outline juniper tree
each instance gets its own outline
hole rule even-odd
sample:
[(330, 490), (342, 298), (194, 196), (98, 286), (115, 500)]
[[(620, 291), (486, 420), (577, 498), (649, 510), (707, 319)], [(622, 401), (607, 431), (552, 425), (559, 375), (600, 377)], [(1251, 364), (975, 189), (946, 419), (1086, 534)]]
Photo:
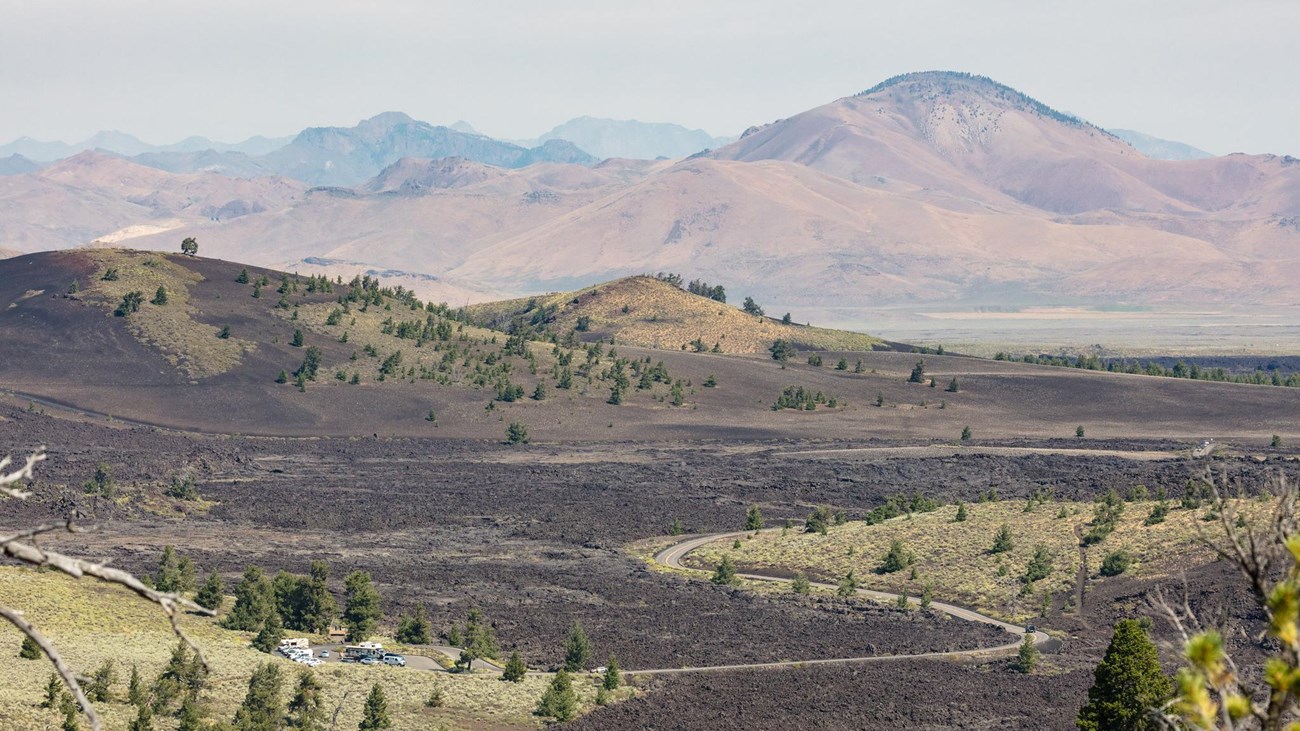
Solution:
[(744, 530), (749, 531), (755, 531), (763, 529), (765, 525), (765, 520), (758, 505), (751, 505), (747, 510), (744, 526)]
[(879, 568), (880, 573), (893, 573), (899, 571), (912, 564), (913, 559), (912, 555), (905, 549), (901, 541), (893, 540)]
[(793, 577), (791, 584), (792, 590), (795, 594), (805, 595), (810, 593), (811, 589), (811, 585), (806, 575), (799, 573)]
[(402, 615), (394, 637), (399, 642), (407, 644), (427, 644), (431, 643), (432, 628), (423, 605), (419, 603), (410, 615)]
[(47, 682), (45, 689), (45, 697), (41, 704), (41, 708), (52, 709), (56, 707), (63, 689), (63, 685), (57, 673), (51, 673)]
[(958, 503), (958, 508), (954, 520), (956, 522), (965, 522), (967, 518), (967, 513), (965, 503)]
[(42, 657), (42, 652), (40, 647), (32, 637), (25, 635), (20, 647), (18, 657), (24, 659), (29, 659), (34, 660)]
[(1011, 530), (1008, 525), (1003, 524), (995, 535), (994, 541), (989, 551), (990, 554), (995, 554), (1007, 552), (1014, 548), (1014, 542)]
[(151, 301), (151, 304), (158, 306), (163, 306), (168, 304), (168, 294), (165, 286), (160, 285), (157, 289), (154, 297)]
[(841, 597), (848, 597), (853, 595), (857, 592), (858, 586), (858, 582), (853, 571), (851, 570), (840, 580), (837, 590), (837, 595)]
[(1019, 648), (1015, 665), (1016, 671), (1027, 674), (1032, 672), (1037, 663), (1039, 652), (1033, 641), (1035, 636), (1031, 633), (1026, 633)]
[(251, 566), (246, 569), (240, 582), (234, 590), (235, 603), (230, 612), (223, 620), (222, 625), (229, 630), (252, 631), (259, 630), (269, 614), (274, 610), (274, 598), (273, 587), (259, 566)]

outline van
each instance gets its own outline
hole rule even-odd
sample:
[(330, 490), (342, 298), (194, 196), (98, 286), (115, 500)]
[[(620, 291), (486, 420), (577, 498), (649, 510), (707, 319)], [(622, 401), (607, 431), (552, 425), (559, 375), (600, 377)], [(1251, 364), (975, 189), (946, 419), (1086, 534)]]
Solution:
[(406, 662), (404, 656), (393, 654), (386, 654), (383, 659), (383, 662), (388, 665), (395, 666), (405, 666)]

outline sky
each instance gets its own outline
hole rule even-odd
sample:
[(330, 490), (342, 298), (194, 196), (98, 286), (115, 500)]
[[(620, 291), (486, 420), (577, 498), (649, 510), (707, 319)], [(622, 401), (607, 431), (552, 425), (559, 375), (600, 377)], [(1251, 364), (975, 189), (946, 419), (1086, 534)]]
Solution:
[(983, 74), (1104, 127), (1133, 129), (1221, 154), (1240, 151), (1300, 154), (1300, 95), (1294, 74), (1300, 66), (1300, 48), (1292, 34), (1300, 25), (1300, 3), (1289, 0), (1092, 0), (1085, 2), (1018, 0), (811, 1), (629, 0), (474, 0), (468, 3), (433, 0), (221, 0), (0, 0), (0, 144), (21, 136), (77, 142), (100, 130), (120, 130), (159, 145), (197, 134), (221, 141), (292, 134), (308, 126), (350, 125), (382, 111), (398, 110), (439, 125), (465, 120), (485, 134), (508, 139), (531, 138), (577, 115), (672, 122), (727, 135), (855, 93), (895, 74), (940, 68)]

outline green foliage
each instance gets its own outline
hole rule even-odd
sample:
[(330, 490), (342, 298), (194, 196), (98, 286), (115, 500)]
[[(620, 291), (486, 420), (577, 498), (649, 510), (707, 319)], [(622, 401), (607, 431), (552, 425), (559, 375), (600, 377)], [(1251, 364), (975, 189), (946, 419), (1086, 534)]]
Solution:
[(963, 427), (960, 437), (961, 442), (968, 442), (972, 437), (972, 433), (970, 428), (968, 425)]
[(909, 498), (903, 494), (897, 494), (888, 498), (885, 503), (872, 509), (864, 519), (865, 524), (874, 525), (905, 514), (934, 512), (940, 506), (939, 502), (918, 493)]
[(287, 383), (288, 379), (288, 375), (286, 371), (281, 369), (275, 380), (275, 382), (279, 384), (283, 384)]
[(119, 272), (117, 268), (113, 267), (108, 267), (101, 276), (101, 281), (117, 281), (119, 278)]
[(1028, 674), (1032, 672), (1037, 663), (1039, 655), (1039, 651), (1033, 642), (1034, 638), (1033, 633), (1026, 633), (1019, 648), (1016, 660), (1014, 664), (1015, 669), (1021, 673)]
[(737, 573), (733, 562), (729, 554), (724, 554), (710, 580), (713, 583), (726, 586), (735, 586), (738, 582)]
[(1077, 425), (1075, 433), (1077, 438), (1083, 438), (1085, 435), (1085, 429), (1083, 425)]
[(499, 650), (491, 625), (486, 622), (481, 611), (475, 608), (469, 611), (463, 631), (455, 628), (449, 634), (449, 639), (453, 645), (456, 644), (454, 635), (460, 635), (463, 645), (461, 654), (456, 664), (459, 668), (467, 670), (471, 668), (473, 661), (482, 658), (496, 658)]
[(299, 673), (295, 691), (287, 707), (287, 727), (301, 731), (324, 731), (326, 714), (322, 685), (310, 669), (303, 669)]
[(115, 495), (115, 482), (111, 467), (105, 463), (99, 463), (91, 479), (82, 484), (84, 493), (112, 499)]
[(259, 566), (251, 566), (246, 569), (240, 582), (235, 589), (235, 603), (229, 614), (224, 619), (221, 625), (228, 629), (250, 632), (260, 630), (268, 615), (275, 609), (275, 598), (272, 586)]
[(1003, 524), (995, 535), (993, 543), (988, 553), (995, 554), (1007, 552), (1014, 548), (1014, 543), (1012, 533), (1008, 525)]
[(164, 494), (169, 497), (184, 500), (196, 500), (199, 496), (195, 486), (195, 481), (192, 474), (186, 473), (172, 476), (170, 485), (164, 490)]
[(851, 569), (840, 581), (837, 588), (837, 595), (841, 597), (848, 597), (854, 595), (859, 587), (859, 583)]
[(274, 662), (268, 662), (259, 666), (249, 678), (246, 696), (234, 719), (234, 731), (278, 731), (281, 727), (283, 712), (281, 697), (282, 678), (278, 665)]
[(1120, 550), (1109, 553), (1105, 556), (1101, 565), (1100, 570), (1101, 575), (1108, 577), (1115, 576), (1124, 573), (1131, 567), (1132, 561), (1132, 557), (1125, 551)]
[(668, 532), (670, 536), (681, 536), (684, 531), (683, 525), (680, 519), (675, 518), (670, 525)]
[(191, 256), (196, 256), (198, 249), (198, 245), (197, 240), (193, 237), (185, 237), (180, 246), (182, 253)]
[(164, 306), (168, 304), (168, 294), (165, 286), (160, 285), (156, 290), (154, 298), (151, 300), (151, 304), (158, 306)]
[(747, 510), (744, 525), (744, 530), (749, 531), (755, 531), (763, 529), (765, 525), (765, 520), (758, 505), (751, 505)]
[(88, 682), (83, 683), (83, 690), (90, 701), (98, 703), (106, 702), (111, 699), (111, 687), (117, 678), (114, 668), (114, 660), (106, 659), (92, 674)]
[(714, 388), (718, 385), (718, 380), (714, 374), (710, 374), (705, 380), (702, 385), (706, 388)]
[(848, 371), (848, 363), (846, 359), (840, 358), (836, 364), (835, 369), (839, 371)]
[(129, 704), (136, 705), (140, 705), (146, 702), (146, 689), (137, 667), (133, 663), (129, 678), (127, 699)]
[(305, 352), (304, 358), (299, 368), (294, 372), (294, 376), (301, 380), (303, 379), (315, 381), (321, 361), (321, 350), (316, 346), (309, 346)]
[(814, 353), (809, 356), (807, 361), (810, 366), (819, 367), (823, 366), (823, 360), (821, 355)]
[(566, 642), (564, 668), (572, 672), (579, 672), (588, 665), (590, 658), (590, 644), (580, 621), (575, 620), (571, 628), (569, 636)]
[(278, 613), (273, 611), (266, 618), (261, 629), (252, 641), (253, 648), (265, 653), (271, 653), (277, 648), (284, 635), (282, 622)]
[(445, 697), (441, 686), (435, 686), (431, 691), (429, 696), (425, 700), (424, 705), (429, 708), (441, 708), (445, 703)]
[(965, 522), (967, 518), (967, 513), (965, 503), (959, 503), (956, 514), (954, 518), (954, 522)]
[(814, 511), (806, 520), (805, 525), (805, 532), (810, 533), (818, 533), (822, 535), (827, 535), (829, 526), (834, 522), (834, 514), (831, 508), (825, 505), (819, 505)]
[(529, 442), (528, 428), (521, 422), (511, 422), (507, 427), (505, 433), (507, 443), (511, 445), (526, 444)]
[(762, 316), (765, 314), (763, 308), (754, 301), (752, 297), (747, 296), (742, 305), (742, 310), (747, 314), (758, 316)]
[(200, 587), (195, 597), (195, 603), (205, 608), (215, 611), (219, 609), (224, 601), (224, 587), (220, 575), (214, 570)]
[(947, 392), (955, 393), (959, 391), (958, 379), (954, 376), (945, 390)]
[(375, 625), (382, 616), (379, 594), (372, 584), (370, 574), (356, 569), (345, 578), (345, 606), (342, 616), (343, 621), (348, 630), (348, 642), (357, 642), (366, 640), (374, 631)]
[(304, 343), (304, 337), (302, 329), (295, 328), (290, 344), (293, 347), (302, 347)]
[(1270, 447), (1275, 448), (1280, 448), (1282, 445), (1282, 441), (1280, 435), (1274, 434), (1271, 439)]
[(43, 654), (38, 644), (30, 636), (24, 636), (19, 651), (18, 657), (22, 659), (28, 659), (33, 660), (41, 658)]
[(878, 573), (894, 573), (910, 566), (914, 560), (913, 554), (905, 549), (901, 541), (893, 540), (878, 569)]
[(1031, 584), (1035, 581), (1045, 578), (1051, 574), (1054, 569), (1053, 564), (1053, 558), (1049, 549), (1044, 545), (1037, 545), (1022, 580), (1027, 584)]
[(159, 591), (167, 593), (178, 593), (193, 590), (195, 579), (193, 564), (188, 558), (180, 557), (172, 545), (166, 545), (162, 554), (157, 572), (153, 578), (154, 587)]
[(919, 605), (922, 610), (928, 610), (932, 604), (933, 596), (932, 585), (927, 582), (924, 586)]
[(1154, 505), (1148, 515), (1143, 522), (1144, 527), (1158, 524), (1164, 522), (1169, 510), (1167, 502), (1161, 500)]
[(608, 657), (601, 687), (605, 691), (613, 691), (618, 689), (622, 683), (622, 679), (620, 669), (616, 657), (612, 654)]
[(147, 704), (142, 704), (137, 709), (137, 716), (128, 724), (128, 731), (153, 731), (153, 726), (152, 722), (153, 714), (152, 708)]
[(1094, 673), (1094, 683), (1088, 692), (1088, 701), (1080, 710), (1077, 722), (1080, 731), (1152, 731), (1160, 727), (1151, 717), (1150, 710), (1159, 706), (1171, 695), (1171, 683), (1161, 669), (1157, 651), (1141, 621), (1126, 618), (1116, 624), (1113, 636), (1104, 656)]
[(400, 643), (413, 645), (428, 645), (432, 640), (432, 625), (422, 604), (417, 604), (415, 610), (409, 615), (402, 614), (394, 638)]
[(527, 668), (518, 651), (516, 649), (512, 653), (503, 670), (501, 677), (502, 681), (521, 683), (524, 679), (527, 672)]
[(143, 292), (137, 290), (126, 293), (123, 297), (120, 303), (114, 312), (115, 316), (122, 317), (139, 311), (140, 307), (144, 300), (144, 296)]
[(572, 680), (568, 671), (561, 669), (554, 677), (551, 684), (544, 693), (540, 700), (535, 713), (540, 716), (553, 718), (561, 722), (572, 720), (576, 716), (578, 708), (578, 701), (572, 686)]
[(373, 684), (364, 706), (362, 719), (358, 726), (358, 731), (379, 731), (393, 727), (389, 713), (386, 698), (381, 685), (377, 682)]
[(790, 341), (783, 339), (776, 339), (769, 348), (772, 359), (784, 364), (792, 357), (796, 354), (796, 350)]
[(834, 398), (829, 399), (823, 392), (819, 391), (814, 392), (801, 386), (786, 386), (772, 406), (772, 410), (792, 409), (812, 411), (816, 409), (818, 405), (829, 405)]
[(236, 276), (235, 282), (241, 284), (248, 284), (250, 279), (247, 268), (242, 268), (240, 274)]
[(1110, 535), (1117, 525), (1124, 508), (1124, 502), (1112, 487), (1098, 502), (1094, 511), (1094, 516), (1091, 522), (1089, 531), (1083, 536), (1084, 545), (1092, 545), (1100, 542)]
[(811, 594), (811, 584), (806, 575), (799, 573), (794, 576), (791, 584), (793, 593), (803, 595)]
[(911, 371), (907, 382), (914, 383), (923, 383), (926, 381), (924, 361), (919, 359)]
[(47, 709), (53, 709), (57, 706), (63, 687), (62, 681), (57, 673), (51, 673), (47, 681), (44, 698), (40, 707)]

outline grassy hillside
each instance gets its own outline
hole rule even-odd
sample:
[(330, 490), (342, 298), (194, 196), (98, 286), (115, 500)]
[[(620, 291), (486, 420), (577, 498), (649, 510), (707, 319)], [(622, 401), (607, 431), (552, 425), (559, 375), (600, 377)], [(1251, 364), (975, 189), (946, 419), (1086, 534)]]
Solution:
[[(124, 731), (136, 713), (124, 698), (132, 664), (148, 684), (163, 668), (177, 642), (167, 621), (158, 608), (116, 588), (23, 568), (4, 568), (0, 570), (0, 603), (22, 609), (56, 644), (73, 667), (86, 676), (107, 660), (113, 660), (118, 681), (111, 687), (112, 701), (95, 705), (104, 718), (104, 731)], [(493, 674), (452, 674), (391, 667), (328, 663), (313, 671), (323, 686), (324, 705), (329, 714), (342, 702), (338, 728), (356, 728), (371, 683), (382, 683), (395, 729), (436, 728), (441, 724), (457, 729), (533, 728), (542, 724), (532, 713), (550, 678), (529, 675), (523, 683), (502, 682)], [(301, 665), (251, 649), (251, 634), (222, 629), (211, 619), (186, 615), (181, 625), (204, 651), (212, 670), (209, 687), (201, 697), (201, 706), (209, 720), (230, 720), (243, 699), (251, 672), (263, 661), (277, 662), (284, 680), (283, 701), (289, 701)], [(0, 726), (11, 731), (43, 731), (62, 722), (57, 711), (38, 708), (52, 667), (44, 660), (15, 659), (21, 635), (6, 623), (0, 630), (0, 645), (12, 670), (0, 690)], [(581, 679), (574, 683), (585, 710), (593, 709), (594, 685)], [(429, 709), (423, 704), (435, 687), (443, 689), (444, 706)], [(159, 717), (153, 721), (158, 729), (175, 728), (172, 719)]]
[(615, 343), (659, 349), (682, 350), (704, 349), (729, 354), (766, 352), (776, 339), (785, 339), (806, 350), (869, 351), (883, 342), (865, 334), (793, 324), (785, 325), (779, 319), (748, 314), (732, 305), (687, 292), (655, 277), (635, 276), (600, 284), (579, 291), (475, 305), (467, 309), (478, 323), (502, 328), (519, 318), (534, 326), (562, 335), (577, 328), (582, 339), (614, 339)]
[[(1096, 503), (1046, 501), (1034, 503), (1028, 512), (1026, 501), (1002, 501), (965, 504), (966, 520), (956, 521), (957, 505), (946, 505), (931, 511), (906, 514), (872, 525), (860, 520), (829, 528), (827, 535), (803, 532), (802, 528), (759, 534), (733, 549), (731, 541), (710, 544), (690, 557), (700, 569), (713, 567), (728, 553), (740, 569), (752, 568), (772, 572), (800, 572), (835, 584), (852, 571), (862, 587), (919, 596), (929, 584), (936, 599), (960, 603), (1021, 620), (1039, 615), (1046, 596), (1058, 607), (1073, 605), (1080, 565), (1085, 555), (1088, 581), (1105, 581), (1101, 567), (1107, 556), (1121, 551), (1132, 561), (1124, 573), (1142, 578), (1164, 576), (1213, 559), (1213, 554), (1198, 540), (1203, 531), (1210, 535), (1218, 528), (1207, 508), (1181, 509), (1178, 500), (1167, 503), (1168, 513), (1162, 522), (1145, 525), (1158, 502), (1147, 500), (1125, 503), (1112, 532), (1096, 544), (1083, 546), (1083, 539), (1093, 527)], [(1023, 577), (1040, 546), (1050, 559), (1050, 572), (1027, 589)], [(1233, 504), (1238, 513), (1252, 521), (1272, 514), (1273, 503), (1241, 499)], [(888, 574), (882, 570), (884, 558), (896, 540), (913, 559), (910, 565)], [(994, 554), (994, 538), (1005, 524), (1012, 535), (1012, 548)]]

